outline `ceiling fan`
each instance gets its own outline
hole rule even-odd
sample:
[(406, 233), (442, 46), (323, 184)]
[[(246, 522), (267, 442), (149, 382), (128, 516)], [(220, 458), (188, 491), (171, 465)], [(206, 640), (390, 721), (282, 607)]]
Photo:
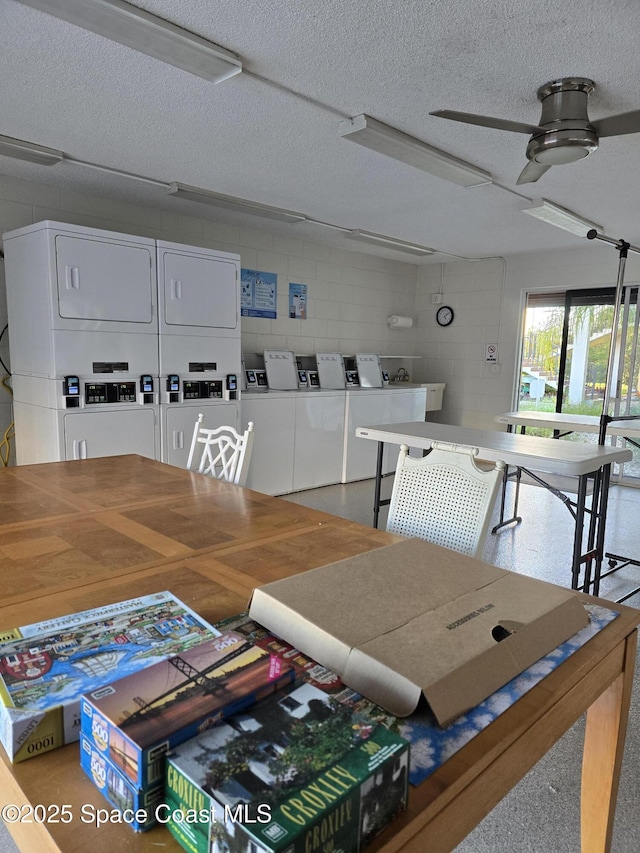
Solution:
[(519, 176), (516, 184), (535, 182), (552, 166), (574, 162), (587, 156), (598, 148), (599, 138), (640, 132), (640, 109), (591, 122), (587, 110), (588, 95), (596, 88), (594, 82), (586, 78), (569, 77), (549, 82), (538, 89), (537, 96), (542, 103), (542, 114), (538, 125), (531, 124), (448, 110), (433, 111), (431, 115), (471, 124), (522, 133), (531, 134), (525, 153), (529, 161)]

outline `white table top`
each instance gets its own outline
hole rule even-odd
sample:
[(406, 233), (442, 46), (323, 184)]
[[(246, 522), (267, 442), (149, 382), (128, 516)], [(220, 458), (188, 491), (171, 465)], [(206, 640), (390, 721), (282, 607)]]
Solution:
[(508, 464), (533, 470), (573, 476), (586, 474), (596, 471), (603, 465), (628, 461), (632, 458), (631, 450), (602, 446), (585, 442), (574, 442), (489, 430), (483, 430), (424, 421), (358, 427), (355, 433), (357, 437), (394, 444), (405, 444), (416, 448), (429, 449), (433, 441), (441, 441), (479, 448), (479, 458), (491, 461), (503, 461)]
[[(535, 411), (515, 411), (496, 416), (495, 420), (500, 423), (568, 431), (598, 433), (600, 429), (600, 418), (596, 416)], [(615, 421), (607, 425), (607, 436), (620, 436), (638, 439), (640, 435), (640, 421)]]

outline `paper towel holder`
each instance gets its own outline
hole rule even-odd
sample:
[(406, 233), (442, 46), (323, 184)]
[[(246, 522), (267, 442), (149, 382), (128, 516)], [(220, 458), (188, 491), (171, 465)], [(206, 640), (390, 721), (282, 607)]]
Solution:
[(390, 328), (411, 328), (413, 325), (413, 319), (412, 317), (396, 315), (392, 315), (387, 317), (387, 323)]

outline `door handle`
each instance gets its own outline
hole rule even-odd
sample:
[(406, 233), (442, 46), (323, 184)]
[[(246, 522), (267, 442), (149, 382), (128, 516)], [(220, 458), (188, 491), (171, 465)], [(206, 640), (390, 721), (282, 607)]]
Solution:
[(74, 440), (73, 442), (72, 451), (74, 460), (85, 459), (87, 458), (87, 446), (85, 438), (80, 440)]
[(72, 267), (67, 265), (65, 268), (65, 274), (66, 288), (69, 290), (79, 290), (80, 286), (79, 277), (79, 267)]

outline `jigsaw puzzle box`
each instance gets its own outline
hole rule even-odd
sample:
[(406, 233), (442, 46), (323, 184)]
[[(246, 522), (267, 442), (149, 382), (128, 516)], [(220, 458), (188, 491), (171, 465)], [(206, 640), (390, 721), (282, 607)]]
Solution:
[(232, 850), (236, 853), (256, 851), (298, 853), (358, 853), (396, 816), (407, 807), (409, 744), (402, 738), (306, 682), (275, 694), (239, 715), (181, 745), (167, 756), (165, 794), (170, 831), (189, 853), (209, 853), (213, 850)]
[[(164, 780), (145, 791), (139, 789), (117, 768), (81, 732), (80, 741), (80, 764), (85, 773), (109, 803), (121, 812), (127, 810), (136, 817), (128, 822), (131, 827), (137, 831), (144, 831), (156, 824), (156, 807), (164, 801)], [(142, 814), (146, 815), (144, 820), (138, 819)]]
[(164, 756), (168, 750), (293, 681), (295, 669), (279, 658), (257, 647), (239, 633), (228, 632), (117, 681), (100, 687), (82, 697), (81, 731), (137, 788), (147, 789), (161, 781), (164, 775)]
[(219, 636), (219, 632), (167, 590), (30, 625), (1, 631), (0, 656), (0, 740), (13, 763), (24, 760), (79, 739), (80, 729), (80, 699), (82, 695), (116, 679), (139, 671), (167, 657), (187, 650), (205, 640)]

